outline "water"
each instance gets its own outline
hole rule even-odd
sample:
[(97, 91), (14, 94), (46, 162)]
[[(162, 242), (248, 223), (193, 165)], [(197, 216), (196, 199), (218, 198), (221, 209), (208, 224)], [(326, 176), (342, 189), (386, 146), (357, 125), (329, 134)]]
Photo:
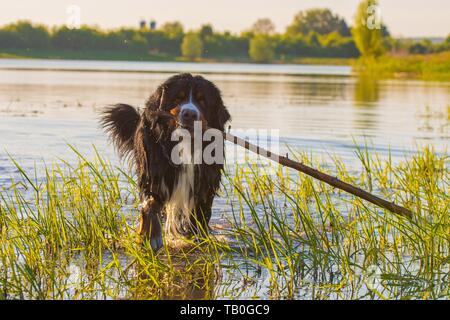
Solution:
[(156, 72), (171, 73), (190, 72), (210, 74), (211, 73), (215, 74), (219, 73), (226, 74), (263, 74), (272, 75), (276, 74), (307, 75), (326, 75), (347, 76), (351, 74), (351, 68), (347, 66), (300, 65), (290, 64), (278, 65), (223, 63), (198, 63), (176, 62), (134, 62), (112, 61), (89, 61), (85, 60), (81, 61), (75, 60), (28, 60), (2, 59), (0, 62), (0, 69), (27, 70), (49, 70), (104, 71), (133, 72)]
[[(370, 150), (386, 157), (390, 151), (394, 161), (400, 161), (422, 146), (432, 145), (437, 153), (446, 153), (449, 145), (449, 129), (450, 83), (406, 80), (381, 80), (353, 75), (348, 67), (231, 64), (162, 63), (70, 61), (10, 60), (0, 60), (0, 188), (19, 176), (9, 159), (8, 153), (27, 170), (57, 161), (59, 157), (69, 161), (76, 158), (66, 145), (72, 144), (88, 157), (93, 155), (92, 145), (95, 144), (100, 153), (118, 165), (119, 160), (98, 124), (98, 112), (106, 105), (122, 102), (140, 107), (160, 83), (177, 71), (202, 73), (222, 90), (224, 101), (233, 117), (232, 130), (237, 133), (241, 128), (251, 135), (258, 130), (278, 130), (281, 142), (279, 151), (283, 154), (289, 150), (284, 144), (317, 155), (335, 154), (342, 158), (348, 167), (357, 166), (354, 143), (363, 144), (367, 141)], [(227, 201), (218, 197), (215, 202), (213, 216), (217, 223), (217, 216), (227, 211)], [(231, 272), (229, 278), (230, 282), (237, 281)], [(263, 288), (264, 278), (257, 282)]]
[[(11, 166), (5, 151), (14, 156), (20, 163), (29, 168), (43, 159), (51, 163), (56, 157), (69, 157), (67, 143), (73, 144), (83, 152), (92, 152), (91, 144), (95, 144), (101, 152), (116, 161), (116, 156), (97, 123), (98, 111), (106, 105), (122, 102), (142, 108), (147, 97), (175, 70), (186, 71), (194, 70), (207, 72), (206, 77), (215, 82), (222, 91), (224, 100), (232, 116), (232, 129), (279, 130), (281, 141), (280, 152), (285, 152), (284, 143), (315, 154), (326, 153), (337, 153), (350, 163), (354, 160), (354, 140), (361, 144), (365, 141), (380, 154), (386, 154), (390, 149), (394, 157), (400, 159), (405, 155), (423, 145), (432, 144), (438, 152), (445, 152), (448, 145), (449, 133), (448, 107), (450, 99), (450, 83), (428, 82), (405, 80), (378, 81), (369, 77), (351, 76), (348, 67), (307, 66), (235, 64), (231, 65), (213, 64), (175, 63), (15, 60), (0, 60), (0, 159), (0, 180), (11, 174)], [(124, 70), (138, 70), (143, 71), (155, 70), (151, 72), (132, 72)], [(340, 76), (335, 76), (336, 70), (340, 70)], [(103, 72), (92, 71), (96, 67)], [(274, 73), (269, 76), (260, 72)], [(241, 74), (233, 74), (238, 69)]]

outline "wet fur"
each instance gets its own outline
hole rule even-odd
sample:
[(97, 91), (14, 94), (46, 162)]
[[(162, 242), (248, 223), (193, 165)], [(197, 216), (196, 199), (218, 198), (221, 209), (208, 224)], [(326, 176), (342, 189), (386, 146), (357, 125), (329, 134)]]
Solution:
[(171, 134), (175, 128), (173, 123), (164, 114), (182, 101), (179, 97), (180, 92), (187, 92), (190, 88), (194, 93), (194, 102), (199, 105), (203, 116), (207, 122), (208, 126), (223, 131), (226, 122), (231, 118), (223, 103), (219, 89), (211, 82), (199, 76), (193, 76), (189, 74), (181, 74), (170, 78), (156, 89), (147, 101), (145, 109), (141, 114), (133, 107), (125, 104), (119, 104), (105, 110), (101, 120), (102, 125), (109, 135), (121, 157), (129, 157), (132, 161), (138, 180), (141, 202), (151, 199), (159, 203), (157, 207), (162, 209), (154, 215), (165, 214), (166, 218), (166, 232), (176, 235), (207, 231), (207, 226), (211, 216), (211, 209), (214, 197), (219, 187), (221, 178), (222, 164), (174, 165), (170, 158), (171, 150), (178, 143), (170, 141)]

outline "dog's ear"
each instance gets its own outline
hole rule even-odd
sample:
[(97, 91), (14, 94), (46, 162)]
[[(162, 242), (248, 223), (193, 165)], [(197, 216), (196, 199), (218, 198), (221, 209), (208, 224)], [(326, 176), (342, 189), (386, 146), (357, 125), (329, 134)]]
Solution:
[(211, 125), (213, 127), (223, 131), (226, 123), (232, 119), (226, 107), (223, 102), (222, 96), (220, 91), (215, 84), (199, 76), (198, 76), (196, 81), (201, 81), (203, 87), (206, 93), (206, 98), (209, 109), (214, 112)]
[(149, 99), (146, 104), (146, 108), (143, 114), (146, 123), (153, 134), (159, 140), (164, 138), (163, 133), (168, 131), (164, 129), (166, 129), (172, 117), (168, 117), (168, 113), (166, 111), (167, 105), (169, 105), (168, 99), (169, 95), (165, 85), (161, 85)]
[(124, 104), (118, 104), (104, 110), (101, 117), (100, 122), (104, 130), (108, 133), (116, 148), (121, 158), (129, 156), (134, 147), (134, 136), (140, 120), (140, 114), (134, 107)]
[(147, 108), (154, 111), (160, 109), (164, 111), (168, 111), (175, 105), (172, 105), (176, 102), (179, 92), (183, 90), (188, 90), (190, 81), (191, 82), (193, 78), (192, 74), (186, 73), (178, 74), (171, 77), (158, 87), (155, 92), (151, 95), (146, 104)]
[(218, 118), (219, 126), (219, 130), (224, 131), (225, 124), (229, 121), (231, 120), (231, 116), (228, 111), (226, 107), (222, 103), (219, 107)]
[(168, 86), (165, 84), (161, 84), (156, 90), (149, 98), (146, 103), (146, 107), (151, 111), (155, 111), (159, 109), (165, 110), (166, 107), (167, 109), (168, 101)]

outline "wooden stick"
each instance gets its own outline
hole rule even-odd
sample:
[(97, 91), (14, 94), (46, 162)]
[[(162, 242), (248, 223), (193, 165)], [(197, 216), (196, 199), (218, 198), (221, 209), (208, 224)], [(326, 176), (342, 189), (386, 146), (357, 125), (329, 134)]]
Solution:
[[(378, 197), (364, 190), (349, 184), (335, 177), (329, 175), (296, 161), (291, 160), (286, 157), (278, 155), (231, 134), (223, 132), (223, 135), (225, 139), (257, 154), (263, 156), (284, 166), (294, 169), (326, 183), (336, 188), (340, 189), (390, 211), (396, 214), (412, 220), (413, 213), (409, 210), (401, 206)], [(166, 112), (169, 117), (176, 118), (171, 114)], [(209, 128), (202, 128), (205, 130)]]
[(392, 202), (387, 201), (359, 188), (342, 181), (337, 178), (324, 173), (298, 162), (289, 159), (289, 158), (275, 154), (265, 149), (255, 145), (245, 140), (228, 133), (223, 133), (225, 139), (246, 149), (277, 162), (282, 165), (299, 171), (339, 189), (343, 190), (351, 194), (368, 201), (378, 206), (386, 209), (401, 216), (411, 219), (413, 216), (412, 212), (407, 209)]

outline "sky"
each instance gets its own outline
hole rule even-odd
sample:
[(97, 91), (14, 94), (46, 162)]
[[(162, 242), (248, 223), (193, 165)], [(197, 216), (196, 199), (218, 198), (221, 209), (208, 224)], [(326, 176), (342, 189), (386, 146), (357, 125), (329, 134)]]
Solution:
[[(49, 25), (58, 25), (66, 23), (75, 16), (68, 13), (68, 8), (73, 5), (80, 9), (80, 19), (82, 24), (96, 25), (102, 28), (112, 28), (126, 26), (137, 26), (141, 19), (149, 20), (153, 19), (160, 25), (165, 22), (178, 20), (188, 29), (195, 29), (206, 23), (211, 23), (216, 30), (238, 32), (247, 29), (259, 18), (269, 17), (275, 24), (278, 31), (283, 31), (298, 11), (310, 8), (325, 7), (344, 17), (348, 23), (352, 22), (359, 0), (208, 0), (128, 0), (124, 1), (102, 0), (2, 0), (0, 6), (0, 25), (24, 19)], [(433, 36), (444, 37), (450, 33), (450, 0), (379, 0), (382, 19), (387, 25), (393, 35), (401, 37), (428, 37)]]

